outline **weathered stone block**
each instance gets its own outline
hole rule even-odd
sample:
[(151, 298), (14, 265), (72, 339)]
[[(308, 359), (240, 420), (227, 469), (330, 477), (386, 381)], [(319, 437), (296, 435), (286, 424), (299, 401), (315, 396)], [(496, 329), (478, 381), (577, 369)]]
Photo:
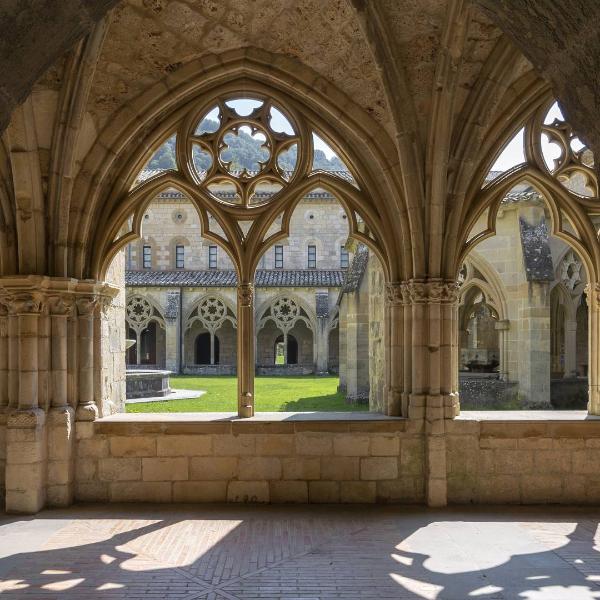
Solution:
[(562, 497), (562, 477), (559, 475), (538, 474), (540, 475), (524, 475), (521, 480), (521, 501), (525, 503), (555, 503), (561, 501)]
[(311, 481), (309, 484), (309, 501), (312, 503), (340, 503), (340, 484), (336, 481)]
[(135, 481), (141, 479), (142, 471), (141, 462), (141, 458), (105, 458), (99, 460), (98, 472), (100, 481)]
[(234, 457), (192, 457), (190, 460), (190, 479), (202, 481), (223, 480), (229, 480), (237, 477), (238, 465), (238, 459)]
[(376, 499), (376, 484), (372, 481), (345, 481), (340, 483), (340, 499), (342, 503), (374, 503)]
[(232, 481), (228, 483), (227, 498), (228, 502), (257, 503), (269, 502), (270, 498), (269, 491), (269, 484), (265, 481)]
[(488, 476), (479, 478), (478, 483), (478, 502), (485, 504), (520, 503), (520, 491), (519, 478), (514, 476), (506, 475), (498, 475), (496, 476)]
[(395, 457), (370, 457), (366, 458), (362, 458), (360, 462), (360, 478), (363, 480), (389, 480), (397, 478), (398, 474), (398, 459)]
[(421, 440), (410, 439), (401, 441), (401, 469), (403, 474), (417, 475), (422, 473), (424, 469), (424, 446)]
[(308, 483), (304, 481), (270, 481), (270, 501), (273, 503), (306, 503), (308, 500)]
[(72, 465), (71, 461), (48, 461), (48, 472), (47, 476), (48, 480), (48, 485), (64, 485), (68, 483), (72, 480)]
[(239, 456), (254, 455), (256, 450), (256, 444), (255, 435), (246, 434), (234, 435), (214, 435), (213, 440), (214, 456)]
[(400, 441), (397, 435), (372, 435), (370, 439), (370, 454), (373, 456), (398, 456), (400, 452)]
[(295, 446), (293, 435), (283, 434), (269, 434), (265, 435), (256, 435), (256, 456), (289, 456), (294, 454)]
[(212, 436), (199, 434), (197, 435), (169, 435), (159, 436), (156, 441), (157, 445), (157, 456), (164, 456), (168, 457), (177, 456), (206, 456), (212, 454)]
[(160, 457), (158, 458), (142, 458), (142, 479), (145, 481), (183, 481), (188, 479), (188, 457)]
[(173, 501), (185, 503), (200, 502), (224, 502), (227, 498), (227, 481), (182, 481), (173, 483)]
[(75, 479), (80, 482), (87, 481), (91, 481), (95, 479), (97, 472), (97, 461), (93, 459), (78, 458), (75, 462)]
[(571, 461), (571, 453), (558, 450), (540, 450), (534, 452), (534, 471), (539, 474), (570, 473), (572, 468)]
[(36, 463), (45, 460), (46, 456), (46, 447), (42, 439), (34, 441), (20, 442), (11, 441), (7, 445), (7, 462), (15, 464), (21, 464)]
[(109, 484), (97, 481), (92, 481), (88, 482), (77, 482), (75, 486), (75, 498), (77, 501), (88, 502), (107, 502), (109, 499)]
[(110, 438), (110, 455), (116, 457), (147, 457), (156, 456), (156, 438), (152, 437), (138, 436), (115, 436)]
[(321, 460), (321, 477), (325, 480), (359, 480), (359, 457), (323, 457)]
[(533, 451), (519, 450), (494, 450), (495, 471), (499, 474), (520, 474), (533, 472)]
[(240, 480), (264, 480), (280, 479), (282, 471), (280, 458), (272, 457), (247, 457), (239, 459), (238, 476)]
[[(480, 448), (485, 449), (496, 449), (517, 450), (517, 439), (506, 438), (500, 437), (501, 438), (489, 437), (481, 437), (480, 440)], [(537, 438), (528, 438), (534, 440)]]
[(76, 461), (80, 458), (104, 458), (109, 456), (109, 443), (107, 439), (99, 437), (82, 439), (77, 443), (76, 452)]
[(94, 437), (94, 424), (95, 423), (91, 422), (80, 421), (75, 423), (75, 436), (77, 440), (88, 439)]
[(46, 505), (52, 507), (66, 507), (73, 503), (73, 486), (70, 484), (61, 484), (59, 485), (48, 485), (46, 492)]
[(283, 458), (282, 461), (283, 475), (283, 479), (292, 480), (315, 480), (320, 478), (321, 467), (320, 464), (321, 458)]
[(172, 498), (171, 488), (172, 484), (169, 482), (133, 482), (129, 481), (125, 482), (115, 482), (110, 484), (110, 489), (109, 493), (111, 502), (155, 502), (160, 503), (167, 502), (171, 502)]
[(334, 454), (341, 456), (368, 456), (369, 452), (370, 440), (369, 436), (364, 435), (346, 434), (338, 434), (333, 439)]
[(302, 455), (332, 455), (333, 451), (333, 442), (331, 434), (321, 433), (302, 432), (295, 435), (296, 449), (297, 454)]
[(415, 478), (409, 477), (388, 481), (377, 481), (376, 486), (376, 498), (377, 502), (388, 503), (415, 503), (423, 501), (422, 492), (416, 485)]

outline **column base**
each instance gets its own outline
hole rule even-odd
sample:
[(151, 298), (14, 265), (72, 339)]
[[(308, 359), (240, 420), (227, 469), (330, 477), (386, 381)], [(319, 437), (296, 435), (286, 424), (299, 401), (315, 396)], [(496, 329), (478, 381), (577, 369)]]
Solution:
[(99, 415), (98, 407), (93, 403), (89, 404), (81, 405), (77, 406), (75, 413), (75, 421), (93, 421), (97, 419)]
[(44, 507), (46, 499), (47, 434), (44, 411), (40, 409), (14, 410), (8, 414), (6, 429), (6, 511), (10, 513), (36, 513)]

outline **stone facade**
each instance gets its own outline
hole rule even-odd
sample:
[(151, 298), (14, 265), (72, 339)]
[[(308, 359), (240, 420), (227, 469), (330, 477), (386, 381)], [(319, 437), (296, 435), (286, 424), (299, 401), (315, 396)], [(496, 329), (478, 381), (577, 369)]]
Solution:
[[(223, 249), (218, 247), (211, 266), (208, 248), (216, 244), (202, 236), (199, 216), (192, 203), (179, 192), (170, 191), (159, 194), (143, 215), (143, 237), (125, 248), (127, 268), (127, 298), (130, 303), (142, 298), (152, 306), (152, 312), (141, 328), (127, 316), (128, 336), (136, 340), (138, 349), (134, 346), (128, 353), (129, 368), (165, 368), (175, 372), (194, 374), (236, 374), (236, 309), (235, 276), (232, 262)], [(341, 285), (345, 279), (347, 266), (353, 264), (353, 251), (345, 249), (348, 239), (347, 214), (332, 195), (322, 190), (310, 193), (299, 203), (290, 220), (290, 235), (266, 251), (258, 265), (260, 276), (255, 291), (256, 351), (256, 369), (259, 374), (301, 374), (339, 372), (339, 334), (332, 332), (339, 328), (339, 313), (342, 302)], [(369, 398), (368, 365), (368, 331), (356, 331), (356, 338), (363, 346), (351, 361), (356, 364), (360, 356), (366, 358), (365, 372), (354, 376), (361, 379), (361, 391), (352, 390), (348, 395), (352, 400)], [(293, 300), (300, 312), (290, 327), (273, 317), (272, 306), (281, 298)], [(212, 327), (202, 318), (201, 307), (209, 298), (224, 304), (226, 315)], [(275, 344), (284, 335), (293, 341), (295, 357), (286, 365), (276, 363)], [(201, 335), (208, 341), (212, 334), (213, 359), (199, 362), (197, 346)], [(194, 285), (185, 274), (195, 278), (210, 277), (215, 281), (209, 286)], [(315, 266), (308, 268), (308, 246), (316, 247)], [(181, 283), (168, 283), (164, 278), (173, 272), (181, 275)], [(313, 276), (320, 273), (323, 285), (314, 287)], [(363, 302), (360, 306), (367, 321), (369, 306)], [(223, 233), (219, 226), (213, 222), (214, 232)], [(179, 259), (177, 264), (177, 246), (183, 246)], [(280, 223), (275, 223), (268, 234), (273, 234)], [(369, 291), (365, 289), (362, 296), (369, 298)], [(368, 275), (362, 287), (368, 288)], [(146, 246), (146, 268), (143, 258)]]
[[(551, 396), (560, 397), (564, 406), (566, 390), (585, 383), (588, 370), (588, 359), (586, 343), (588, 332), (588, 309), (585, 292), (588, 277), (582, 259), (565, 242), (552, 235), (550, 215), (541, 197), (533, 189), (522, 186), (509, 194), (498, 212), (495, 224), (496, 234), (478, 244), (468, 255), (463, 270), (459, 310), (461, 355), (460, 360), (461, 380), (468, 388), (473, 386), (472, 380), (483, 372), (496, 373), (498, 384), (495, 389), (490, 379), (490, 401), (493, 406), (532, 408), (551, 406)], [(485, 229), (485, 214), (473, 228), (475, 232)], [(485, 406), (481, 394), (477, 401), (477, 407)], [(576, 404), (575, 394), (573, 407), (583, 407), (585, 403)]]

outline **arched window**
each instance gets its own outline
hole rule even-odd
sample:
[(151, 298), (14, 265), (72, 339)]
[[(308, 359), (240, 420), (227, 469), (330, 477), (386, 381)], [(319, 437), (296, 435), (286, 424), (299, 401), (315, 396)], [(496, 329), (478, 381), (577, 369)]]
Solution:
[[(311, 110), (298, 104), (286, 104), (284, 94), (272, 99), (260, 85), (242, 96), (230, 91), (201, 96), (201, 103), (189, 105), (189, 109), (162, 129), (157, 126), (153, 149), (158, 149), (167, 139), (176, 151), (169, 169), (144, 179), (131, 172), (123, 180), (122, 194), (133, 212), (130, 216), (131, 231), (123, 230), (123, 221), (113, 224), (114, 230), (107, 233), (97, 254), (107, 256), (116, 251), (132, 233), (140, 235), (146, 198), (174, 188), (192, 199), (199, 216), (202, 235), (207, 241), (208, 270), (222, 271), (226, 260), (232, 262), (237, 280), (237, 330), (239, 338), (237, 358), (239, 414), (250, 417), (254, 410), (254, 369), (247, 363), (254, 362), (254, 281), (256, 269), (264, 253), (289, 235), (290, 220), (300, 201), (309, 194), (316, 199), (334, 197), (340, 204), (347, 221), (349, 237), (372, 248), (377, 255), (390, 257), (389, 262), (397, 262), (393, 254), (385, 254), (385, 248), (396, 243), (388, 234), (382, 209), (355, 169), (359, 153), (352, 148), (344, 149), (327, 131), (326, 123), (313, 120)], [(327, 244), (327, 251), (318, 240), (306, 240), (301, 268), (314, 270), (310, 277), (317, 287), (327, 284), (328, 279), (339, 281), (339, 273), (327, 274), (320, 273), (327, 268), (339, 271), (338, 245)], [(309, 335), (297, 337), (295, 360), (306, 362), (310, 369), (314, 362), (315, 347), (312, 328)], [(319, 368), (326, 368), (326, 350), (321, 350)], [(318, 222), (318, 215), (310, 213), (307, 217), (309, 223)], [(209, 275), (214, 280), (226, 278), (229, 273)], [(289, 268), (286, 255), (282, 268)]]

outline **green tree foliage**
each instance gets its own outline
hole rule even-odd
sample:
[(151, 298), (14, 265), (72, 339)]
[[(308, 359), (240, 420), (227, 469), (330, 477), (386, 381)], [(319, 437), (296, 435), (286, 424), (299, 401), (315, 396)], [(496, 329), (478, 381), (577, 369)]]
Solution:
[[(221, 159), (225, 161), (231, 161), (231, 169), (236, 170), (246, 169), (250, 171), (258, 169), (258, 163), (267, 159), (269, 155), (267, 150), (263, 148), (261, 142), (242, 130), (238, 135), (232, 134), (226, 134), (225, 140), (228, 147), (222, 151)], [(172, 136), (161, 145), (149, 161), (147, 168), (153, 170), (176, 169), (175, 148), (175, 136)], [(342, 171), (346, 170), (344, 165), (336, 155), (329, 160), (322, 150), (316, 149), (314, 155), (314, 168), (326, 171)], [(293, 171), (297, 158), (297, 147), (293, 146), (289, 151), (281, 154), (278, 161), (281, 169)], [(194, 153), (194, 164), (198, 170), (207, 170), (210, 166), (210, 158), (204, 153)], [(205, 126), (211, 130), (218, 124), (213, 121), (205, 120), (200, 127)]]

